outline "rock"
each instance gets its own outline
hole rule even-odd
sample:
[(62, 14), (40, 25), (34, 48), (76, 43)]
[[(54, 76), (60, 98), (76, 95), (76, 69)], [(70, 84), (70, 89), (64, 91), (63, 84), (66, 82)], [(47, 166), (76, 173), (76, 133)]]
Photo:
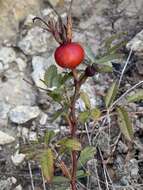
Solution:
[(3, 101), (0, 101), (0, 126), (7, 126), (8, 118), (8, 113), (11, 107), (12, 106)]
[(128, 149), (129, 148), (125, 145), (127, 144), (125, 144), (121, 141), (119, 141), (118, 146), (118, 148), (117, 148), (120, 153), (127, 153)]
[(129, 50), (132, 49), (135, 53), (136, 55), (141, 56), (143, 55), (143, 30), (137, 34), (132, 40), (128, 42), (126, 46), (128, 50), (129, 48)]
[(39, 121), (40, 125), (45, 125), (47, 121), (48, 117), (48, 115), (44, 113), (43, 112)]
[(22, 186), (21, 185), (17, 185), (19, 186), (16, 186), (14, 190), (22, 190)]
[(24, 28), (25, 27), (29, 28), (33, 26), (33, 18), (37, 17), (36, 16), (32, 14), (30, 14), (30, 16), (29, 14), (25, 20), (24, 24)]
[(0, 145), (5, 145), (6, 144), (13, 143), (15, 140), (15, 138), (1, 131), (0, 132)]
[(17, 151), (14, 156), (13, 154), (11, 157), (11, 159), (12, 161), (15, 166), (17, 166), (21, 164), (23, 162), (26, 155), (21, 153), (19, 154)]
[(0, 50), (0, 62), (3, 66), (3, 69), (8, 69), (10, 65), (9, 64), (13, 62), (14, 60), (15, 62), (16, 57), (16, 53), (15, 52), (12, 48), (8, 47), (1, 47)]
[(38, 107), (36, 106), (31, 107), (29, 106), (24, 106), (20, 105), (22, 106), (18, 106), (12, 109), (9, 113), (9, 117), (11, 121), (18, 124), (22, 124), (27, 122), (28, 121), (37, 117), (38, 117), (38, 116), (40, 113), (40, 111)]
[[(93, 108), (95, 108), (97, 106), (98, 102), (97, 103), (95, 96), (96, 98), (95, 93), (95, 88), (93, 84), (92, 85), (91, 81), (86, 81), (86, 82), (83, 86), (82, 84), (81, 91), (82, 91), (86, 93), (89, 97), (92, 109)], [(82, 110), (85, 108), (84, 103), (80, 98), (77, 102), (77, 107), (80, 107), (81, 111)]]
[(8, 179), (4, 180), (0, 180), (0, 190), (10, 190), (11, 189), (13, 184), (16, 184), (17, 180), (15, 177), (9, 177)]
[(17, 58), (16, 58), (15, 62), (17, 63), (19, 70), (19, 71), (24, 72), (27, 65), (27, 63), (25, 62), (26, 61), (19, 57)]
[(37, 137), (37, 133), (32, 131), (30, 132), (29, 133), (29, 141), (37, 141), (38, 140)]
[(39, 56), (34, 56), (32, 60), (32, 64), (33, 68), (32, 77), (37, 87), (46, 88), (45, 84), (41, 81), (42, 78), (42, 80), (44, 79), (44, 75), (46, 70), (50, 65), (55, 64), (55, 62), (53, 56), (49, 57), (50, 58), (46, 58)]
[[(49, 41), (50, 36), (50, 33), (37, 26), (35, 26), (35, 27), (29, 30), (27, 34), (23, 39), (18, 42), (18, 44), (17, 44), (20, 49), (27, 55), (33, 55), (46, 52), (47, 50), (51, 48), (51, 43), (50, 40)], [(48, 42), (50, 42), (50, 43), (48, 43)]]
[(128, 163), (128, 170), (130, 173), (131, 178), (137, 179), (139, 171), (138, 161), (135, 159), (131, 159)]
[(0, 101), (2, 101), (6, 102), (11, 105), (15, 106), (20, 105), (31, 105), (35, 104), (35, 93), (34, 91), (28, 83), (23, 80), (24, 76), (26, 79), (26, 76), (21, 75), (15, 68), (11, 68), (13, 69), (7, 71), (4, 75), (6, 79), (6, 81), (0, 81), (0, 90), (1, 88), (0, 97)]
[(91, 159), (93, 160), (89, 160), (87, 163), (87, 170), (90, 174), (89, 178), (88, 189), (92, 190), (97, 189), (98, 189), (98, 184), (97, 180), (99, 176), (98, 175), (97, 168), (98, 164), (96, 159)]
[(99, 148), (100, 146), (101, 151), (103, 151), (106, 156), (110, 156), (109, 155), (111, 151), (110, 142), (110, 138), (108, 134), (103, 131), (101, 131), (97, 139), (96, 135), (94, 139), (93, 137), (93, 143), (94, 145), (98, 145)]
[(1, 31), (0, 34), (0, 41), (2, 41), (5, 39), (10, 39), (14, 40), (16, 39), (16, 35), (19, 29), (19, 22), (22, 22), (27, 15), (32, 14), (38, 14), (41, 6), (42, 5), (42, 1), (40, 0), (21, 0), (23, 1), (15, 0), (1, 0), (0, 3), (0, 24)]

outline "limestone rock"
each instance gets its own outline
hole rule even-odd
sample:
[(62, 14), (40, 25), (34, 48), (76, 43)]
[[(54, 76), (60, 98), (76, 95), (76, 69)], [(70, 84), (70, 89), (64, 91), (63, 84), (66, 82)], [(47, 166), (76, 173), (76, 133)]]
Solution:
[(15, 138), (1, 131), (0, 132), (0, 145), (3, 145), (11, 143), (15, 141)]
[(18, 42), (18, 47), (27, 55), (33, 55), (46, 52), (49, 46), (50, 47), (52, 46), (49, 44), (48, 43), (50, 35), (51, 34), (46, 31), (45, 31), (41, 28), (37, 26), (35, 26), (35, 27), (29, 30), (27, 34), (23, 39)]
[(42, 4), (42, 1), (40, 0), (21, 0), (23, 1), (15, 0), (1, 0), (0, 3), (0, 24), (1, 31), (0, 34), (0, 41), (2, 41), (5, 39), (9, 38), (11, 39), (16, 38), (16, 33), (18, 32), (19, 26), (19, 22), (23, 21), (23, 20), (27, 15), (32, 14), (38, 14), (39, 11)]
[(46, 70), (51, 64), (55, 64), (55, 62), (53, 56), (49, 57), (50, 58), (46, 58), (39, 56), (34, 56), (32, 60), (33, 71), (32, 76), (33, 79), (37, 87), (46, 88), (46, 87), (42, 81), (41, 82), (41, 78), (42, 80), (44, 79), (44, 75)]
[(1, 47), (0, 50), (0, 63), (2, 64), (3, 68), (4, 69), (8, 69), (9, 67), (9, 63), (13, 63), (11, 62), (15, 61), (16, 57), (16, 53), (15, 52), (12, 48), (8, 47)]
[(20, 105), (22, 106), (18, 106), (13, 109), (9, 112), (9, 117), (11, 121), (18, 124), (22, 124), (27, 122), (28, 121), (37, 117), (38, 117), (38, 116), (40, 113), (40, 111), (38, 107), (37, 106), (29, 107), (31, 106), (26, 106)]
[(143, 30), (137, 34), (130, 42), (128, 42), (126, 47), (128, 48), (126, 49), (132, 49), (135, 53), (137, 55), (142, 56), (143, 54)]
[(20, 153), (20, 155), (17, 151), (16, 154), (11, 156), (12, 161), (15, 166), (17, 166), (21, 164), (24, 160), (25, 156), (25, 154)]

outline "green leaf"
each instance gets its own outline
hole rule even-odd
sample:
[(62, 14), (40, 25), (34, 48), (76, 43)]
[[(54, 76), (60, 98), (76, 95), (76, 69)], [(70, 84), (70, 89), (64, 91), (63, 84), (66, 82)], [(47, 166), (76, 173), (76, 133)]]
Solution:
[(61, 103), (61, 102), (63, 98), (59, 91), (55, 90), (53, 91), (48, 93), (48, 97), (49, 96), (56, 102)]
[[(117, 53), (120, 48), (127, 44), (127, 41), (122, 41), (120, 42), (109, 49), (108, 50), (107, 54), (113, 54)], [(124, 56), (122, 54), (118, 54), (122, 57)]]
[(51, 183), (53, 178), (54, 168), (54, 158), (52, 150), (50, 148), (46, 150), (45, 150), (42, 155), (41, 160), (41, 165), (42, 171), (44, 176), (47, 181), (47, 182)]
[(137, 102), (143, 100), (143, 90), (138, 90), (136, 93), (127, 97), (127, 101), (130, 102)]
[(53, 183), (60, 183), (69, 182), (69, 179), (65, 177), (61, 176), (54, 176), (53, 181)]
[(100, 64), (108, 66), (112, 68), (112, 64), (111, 61), (119, 59), (122, 57), (120, 54), (108, 54), (110, 55), (106, 55), (101, 58), (97, 59), (96, 62), (98, 64)]
[(58, 88), (63, 84), (62, 77), (62, 75), (60, 74), (56, 74), (58, 75), (54, 77), (52, 81), (52, 86), (54, 86)]
[(122, 133), (128, 141), (132, 141), (133, 140), (133, 136), (134, 134), (132, 124), (129, 118), (127, 111), (124, 109), (126, 108), (120, 107), (117, 108), (118, 117), (118, 121), (120, 129)]
[(55, 65), (51, 65), (45, 73), (44, 80), (45, 84), (49, 87), (53, 87), (53, 79), (57, 77), (57, 67)]
[(80, 97), (84, 103), (86, 108), (89, 109), (91, 108), (90, 98), (89, 98), (88, 94), (83, 91), (82, 92), (81, 90)]
[(75, 151), (80, 151), (81, 149), (81, 144), (77, 139), (65, 138), (61, 140), (57, 143), (60, 145), (64, 148), (70, 151), (77, 150)]
[(76, 174), (76, 176), (78, 179), (83, 178), (84, 178), (90, 175), (90, 174), (86, 172), (83, 170), (78, 170)]
[(109, 73), (113, 72), (113, 68), (111, 66), (103, 65), (105, 66), (100, 66), (97, 68), (97, 72), (102, 73)]
[(95, 121), (99, 119), (101, 115), (101, 111), (97, 108), (95, 108), (91, 110), (90, 117), (92, 119)]
[(85, 165), (87, 161), (88, 161), (93, 158), (94, 158), (94, 156), (96, 152), (96, 148), (94, 147), (88, 146), (82, 150), (80, 154), (80, 156), (78, 162), (78, 168), (79, 168)]
[(118, 92), (118, 87), (116, 82), (114, 82), (109, 89), (106, 95), (105, 100), (106, 107), (109, 108), (111, 104), (112, 104), (115, 99)]
[(52, 120), (51, 118), (50, 122), (53, 122), (60, 117), (63, 113), (63, 109), (58, 109), (60, 110), (55, 111), (53, 115), (52, 116)]
[(106, 39), (105, 43), (105, 47), (108, 49), (110, 49), (110, 48), (115, 40), (117, 41), (117, 39), (122, 39), (120, 38), (124, 36), (122, 35), (127, 35), (127, 33), (125, 32), (119, 32), (121, 33), (113, 34), (113, 35)]
[(96, 57), (95, 56), (95, 55), (92, 50), (89, 46), (86, 46), (85, 48), (85, 52), (87, 56), (91, 62), (95, 62)]
[(50, 142), (55, 135), (55, 132), (53, 131), (46, 131), (45, 135), (44, 136), (44, 140), (45, 144), (49, 145)]
[(89, 118), (90, 116), (90, 115), (89, 111), (83, 111), (85, 112), (80, 112), (79, 117), (79, 121), (83, 124), (85, 124)]

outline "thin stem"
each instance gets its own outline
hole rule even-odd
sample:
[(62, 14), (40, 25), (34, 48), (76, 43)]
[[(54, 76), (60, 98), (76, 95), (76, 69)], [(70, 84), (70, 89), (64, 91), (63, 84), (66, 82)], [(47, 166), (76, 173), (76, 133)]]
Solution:
[[(79, 80), (78, 78), (76, 70), (74, 69), (72, 72), (74, 80), (74, 84), (75, 88), (74, 90), (74, 94), (71, 100), (71, 104), (70, 109), (69, 118), (68, 122), (71, 130), (71, 136), (73, 139), (76, 138), (77, 126), (77, 122), (78, 124), (77, 120), (75, 107), (77, 99), (79, 98), (80, 90), (81, 85), (84, 83), (87, 78), (87, 76), (83, 75)], [(77, 190), (76, 183), (77, 179), (76, 179), (77, 163), (77, 151), (73, 150), (71, 154), (72, 167), (71, 176), (71, 189), (73, 190)]]

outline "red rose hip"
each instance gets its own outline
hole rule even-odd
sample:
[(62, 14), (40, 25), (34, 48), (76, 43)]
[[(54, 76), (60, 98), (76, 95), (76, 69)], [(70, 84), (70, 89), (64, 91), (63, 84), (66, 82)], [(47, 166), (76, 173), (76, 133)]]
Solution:
[(74, 69), (75, 68), (83, 61), (85, 53), (84, 52), (83, 48), (77, 43), (72, 42), (70, 43), (69, 43), (61, 45), (56, 49), (55, 54), (55, 60), (58, 65), (64, 68)]

